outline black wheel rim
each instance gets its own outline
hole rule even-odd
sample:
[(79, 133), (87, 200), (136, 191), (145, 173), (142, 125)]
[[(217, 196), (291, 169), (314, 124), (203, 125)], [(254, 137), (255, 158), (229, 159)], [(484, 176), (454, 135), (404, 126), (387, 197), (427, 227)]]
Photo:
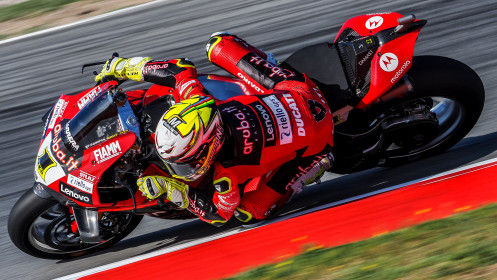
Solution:
[[(83, 243), (77, 233), (73, 233), (70, 226), (74, 218), (71, 214), (69, 217), (70, 221), (67, 221), (67, 216), (63, 210), (62, 205), (56, 204), (46, 210), (36, 217), (30, 226), (28, 232), (28, 240), (31, 245), (38, 250), (50, 254), (64, 254), (77, 255), (96, 247), (104, 244), (113, 239), (122, 232), (129, 223), (133, 216), (130, 214), (120, 214), (127, 220), (123, 221), (125, 225), (120, 232), (110, 234), (109, 232), (105, 232), (101, 235), (105, 241), (97, 244), (91, 244)], [(106, 225), (104, 226), (107, 228), (110, 226)]]
[(390, 145), (386, 151), (386, 157), (390, 159), (397, 159), (419, 155), (429, 150), (431, 150), (441, 145), (454, 135), (461, 127), (465, 119), (465, 110), (463, 105), (460, 101), (444, 97), (432, 96), (431, 98), (433, 102), (433, 107), (429, 110), (434, 113), (438, 120), (439, 130), (436, 136), (428, 142), (413, 148), (405, 148), (399, 147), (394, 144)]

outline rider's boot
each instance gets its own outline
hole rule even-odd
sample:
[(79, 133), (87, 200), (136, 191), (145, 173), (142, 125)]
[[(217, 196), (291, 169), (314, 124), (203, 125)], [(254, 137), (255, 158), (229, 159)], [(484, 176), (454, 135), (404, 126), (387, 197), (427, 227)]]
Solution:
[(240, 203), (236, 209), (234, 214), (236, 218), (245, 224), (254, 224), (262, 221), (268, 217), (288, 201), (291, 196), (291, 192), (287, 192), (283, 194), (277, 192), (264, 184), (260, 184), (255, 191), (245, 193)]
[[(234, 213), (236, 218), (246, 224), (250, 224), (257, 223), (265, 219), (286, 203), (296, 194), (301, 192), (302, 188), (315, 182), (319, 183), (325, 171), (329, 170), (333, 163), (333, 156), (330, 151), (328, 154), (301, 158), (297, 161), (288, 163), (272, 174), (268, 181), (261, 181), (257, 186), (255, 190), (246, 192)], [(299, 175), (292, 179), (287, 175), (294, 173)]]

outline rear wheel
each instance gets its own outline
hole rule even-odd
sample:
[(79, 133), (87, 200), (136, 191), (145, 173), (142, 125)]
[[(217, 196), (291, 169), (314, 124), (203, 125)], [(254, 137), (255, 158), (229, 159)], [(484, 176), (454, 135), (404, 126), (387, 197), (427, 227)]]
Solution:
[(430, 156), (444, 151), (459, 142), (475, 125), (482, 111), (485, 97), (483, 84), (477, 74), (468, 66), (458, 61), (449, 58), (436, 56), (419, 56), (413, 58), (413, 65), (407, 74), (413, 85), (414, 93), (410, 94), (407, 99), (398, 101), (404, 103), (397, 106), (404, 106), (417, 103), (430, 104), (428, 110), (435, 116), (438, 123), (436, 127), (432, 124), (411, 128), (398, 136), (384, 154), (385, 165), (393, 165), (423, 157)]
[(110, 247), (122, 239), (135, 229), (143, 217), (142, 216), (119, 212), (113, 213), (102, 213), (100, 221), (100, 226), (101, 238), (106, 241), (96, 244), (89, 244), (81, 242), (77, 230), (75, 232), (74, 221), (74, 216), (69, 213), (69, 209), (56, 201), (42, 198), (35, 194), (30, 188), (16, 203), (11, 211), (8, 222), (8, 230), (10, 238), (18, 248), (26, 253), (40, 258), (59, 259), (75, 257)]

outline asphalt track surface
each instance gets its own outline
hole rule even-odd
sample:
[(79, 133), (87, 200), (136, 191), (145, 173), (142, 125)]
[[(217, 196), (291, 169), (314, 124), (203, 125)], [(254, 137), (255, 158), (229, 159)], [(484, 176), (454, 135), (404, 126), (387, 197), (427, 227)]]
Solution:
[[(206, 60), (205, 43), (212, 32), (223, 30), (237, 34), (264, 50), (272, 51), (280, 61), (299, 48), (310, 44), (333, 40), (343, 22), (356, 15), (378, 12), (397, 11), (403, 14), (415, 13), (419, 19), (427, 19), (428, 23), (421, 32), (414, 55), (440, 55), (458, 59), (474, 68), (482, 79), (486, 89), (486, 104), (480, 120), (468, 136), (456, 146), (441, 155), (394, 168), (377, 168), (352, 175), (340, 176), (328, 175), (322, 184), (307, 189), (290, 204), (280, 211), (280, 215), (307, 209), (463, 166), (495, 157), (497, 146), (497, 129), (494, 123), (497, 115), (497, 52), (497, 3), (493, 1), (362, 1), (183, 1), (170, 0), (157, 2), (131, 11), (7, 43), (0, 43), (0, 71), (4, 79), (0, 86), (0, 168), (2, 185), (0, 189), (0, 279), (51, 279), (204, 237), (224, 232), (238, 226), (235, 222), (218, 229), (198, 221), (178, 222), (147, 218), (130, 236), (107, 251), (65, 261), (36, 259), (20, 252), (9, 240), (6, 227), (9, 211), (21, 193), (32, 185), (35, 154), (43, 126), (39, 118), (56, 102), (59, 94), (80, 91), (93, 85), (91, 71), (82, 76), (80, 65), (89, 62), (104, 60), (117, 50), (122, 56), (151, 56), (155, 58), (187, 57), (193, 60), (201, 73), (224, 73)], [(128, 89), (137, 87), (129, 84)]]

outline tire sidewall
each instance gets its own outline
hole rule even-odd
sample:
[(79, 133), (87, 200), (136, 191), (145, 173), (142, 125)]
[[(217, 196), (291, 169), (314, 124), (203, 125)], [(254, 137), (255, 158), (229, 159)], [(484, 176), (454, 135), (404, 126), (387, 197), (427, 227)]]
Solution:
[(61, 259), (72, 258), (108, 248), (124, 238), (135, 229), (143, 217), (142, 215), (134, 215), (124, 230), (115, 236), (110, 240), (104, 243), (88, 247), (88, 249), (75, 252), (63, 253), (51, 253), (40, 250), (31, 244), (29, 240), (30, 228), (33, 223), (41, 214), (58, 203), (58, 201), (42, 198), (35, 194), (33, 190), (29, 189), (24, 193), (11, 210), (8, 221), (8, 232), (12, 241), (19, 249), (28, 254), (39, 258), (56, 259)]
[(397, 100), (398, 104), (404, 103), (416, 99), (437, 96), (451, 99), (456, 101), (463, 106), (465, 113), (459, 126), (455, 129), (453, 133), (438, 144), (421, 152), (399, 158), (387, 158), (386, 165), (398, 164), (405, 161), (409, 161), (433, 155), (442, 152), (451, 147), (465, 137), (477, 122), (482, 112), (485, 98), (484, 88), (481, 80), (474, 70), (462, 63), (456, 60), (444, 57), (436, 56), (418, 56), (413, 58), (413, 65), (407, 73), (409, 79), (413, 86), (414, 90), (407, 98)]

